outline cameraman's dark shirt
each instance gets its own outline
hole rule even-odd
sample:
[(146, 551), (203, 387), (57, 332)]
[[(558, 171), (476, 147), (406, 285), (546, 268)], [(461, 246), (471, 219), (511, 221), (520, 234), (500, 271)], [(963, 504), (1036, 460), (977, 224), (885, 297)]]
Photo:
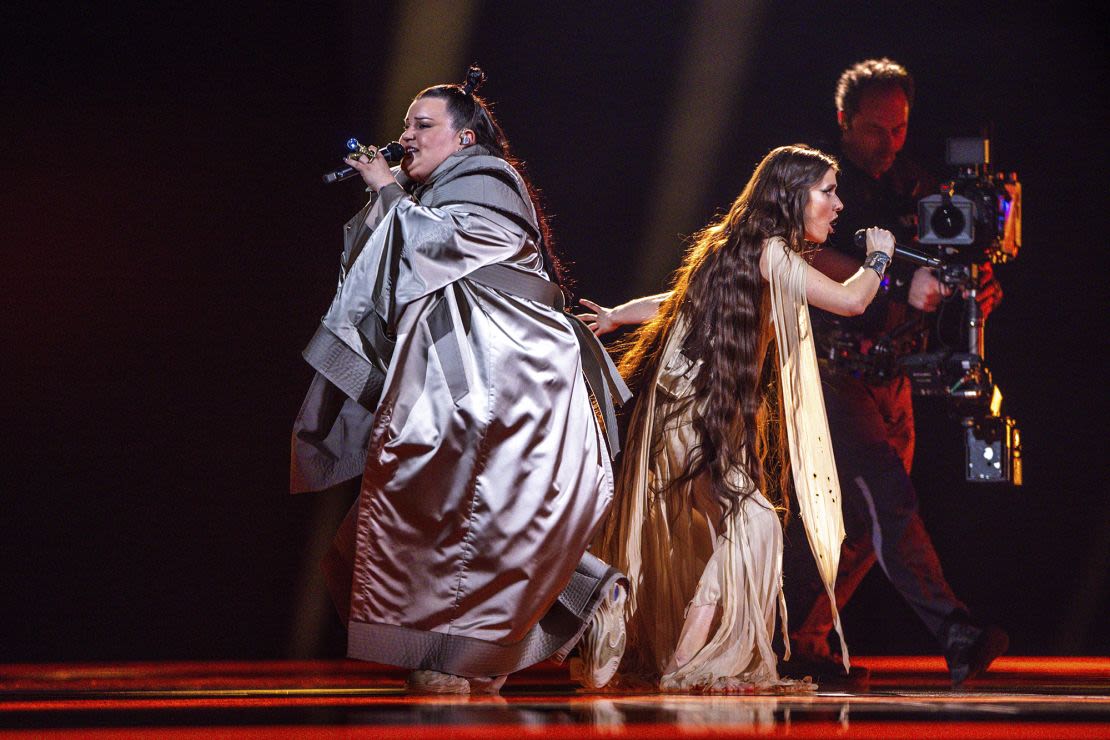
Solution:
[[(911, 244), (916, 236), (916, 201), (935, 190), (935, 182), (925, 170), (912, 161), (900, 156), (889, 171), (876, 180), (841, 154), (837, 192), (844, 205), (834, 232), (822, 248), (837, 250), (862, 262), (866, 254), (865, 248), (855, 246), (854, 233), (861, 228), (877, 226), (890, 230), (900, 244)], [(842, 317), (811, 307), (819, 356), (830, 357), (830, 346), (837, 335), (842, 340), (862, 341), (865, 348), (888, 331), (902, 324), (915, 313), (906, 303), (910, 280), (917, 267), (896, 259), (891, 264), (879, 293), (863, 315), (856, 317)]]

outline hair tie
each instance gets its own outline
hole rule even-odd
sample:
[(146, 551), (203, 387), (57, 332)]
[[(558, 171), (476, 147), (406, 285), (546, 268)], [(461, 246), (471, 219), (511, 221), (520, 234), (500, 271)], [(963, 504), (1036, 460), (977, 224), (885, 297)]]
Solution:
[(471, 65), (468, 69), (466, 77), (466, 81), (462, 88), (463, 95), (469, 96), (485, 81), (486, 77), (485, 73), (476, 65)]

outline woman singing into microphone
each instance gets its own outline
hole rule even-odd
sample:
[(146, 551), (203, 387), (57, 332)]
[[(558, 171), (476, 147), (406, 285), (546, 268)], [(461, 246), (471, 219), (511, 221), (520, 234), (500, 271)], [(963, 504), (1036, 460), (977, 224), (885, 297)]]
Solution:
[(482, 73), (473, 67), (467, 85), (439, 85), (422, 90), (408, 107), (400, 140), (406, 154), (395, 172), (374, 152), (347, 159), (375, 195), (347, 227), (347, 243), (339, 292), (305, 355), (318, 372), (314, 388), (332, 388), (332, 420), (310, 392), (294, 438), (294, 488), (313, 489), (347, 475), (361, 454), (328, 456), (362, 413), (369, 437), (359, 438), (365, 458), (359, 500), (342, 527), (327, 565), (330, 589), (349, 626), (348, 656), (412, 669), (409, 690), (458, 693), (497, 691), (507, 674), (550, 657), (564, 658), (600, 607), (623, 598), (622, 576), (585, 552), (611, 502), (613, 482), (607, 436), (617, 432), (599, 425), (591, 399), (612, 419), (612, 395), (622, 402), (628, 393), (592, 334), (563, 308), (559, 271), (543, 216), (529, 186), (513, 164), (506, 139), (483, 100), (473, 93)]
[(779, 519), (791, 473), (810, 545), (827, 588), (832, 589), (843, 532), (838, 487), (809, 323), (808, 303), (846, 316), (860, 313), (875, 296), (894, 245), (891, 233), (873, 228), (866, 234), (868, 261), (841, 284), (810, 267), (803, 255), (828, 238), (842, 205), (836, 193), (836, 161), (820, 151), (799, 145), (780, 147), (767, 154), (727, 213), (696, 235), (668, 294), (639, 299), (612, 310), (582, 301), (595, 312), (582, 316), (598, 334), (623, 324), (647, 322), (631, 336), (620, 369), (638, 391), (618, 480), (614, 509), (596, 551), (629, 575), (627, 651), (620, 670), (624, 679), (638, 685), (646, 681), (666, 691), (732, 692), (810, 690), (812, 685), (779, 678), (772, 643), (781, 600), (783, 538)]

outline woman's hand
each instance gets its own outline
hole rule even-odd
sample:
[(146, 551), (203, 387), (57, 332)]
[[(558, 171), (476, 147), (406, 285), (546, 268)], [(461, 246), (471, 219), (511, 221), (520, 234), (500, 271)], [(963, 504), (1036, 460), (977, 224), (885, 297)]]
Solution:
[[(366, 156), (360, 153), (356, 153), (343, 160), (350, 166), (357, 170), (368, 187), (376, 192), (382, 188), (397, 182), (383, 156), (374, 156), (372, 160), (368, 161)], [(373, 151), (377, 151), (374, 147), (369, 147)]]
[(889, 257), (893, 257), (893, 254), (895, 242), (893, 234), (889, 231), (876, 227), (871, 227), (866, 229), (866, 253), (870, 254), (875, 251), (879, 251), (885, 254)]
[(581, 299), (578, 303), (593, 312), (576, 314), (596, 336), (602, 336), (622, 326), (642, 324), (652, 319), (657, 313), (662, 303), (671, 296), (669, 292), (634, 299), (614, 308), (606, 308), (586, 299)]
[(579, 304), (592, 312), (575, 314), (597, 336), (601, 336), (619, 328), (620, 324), (613, 319), (614, 309), (607, 308), (586, 299), (580, 299)]

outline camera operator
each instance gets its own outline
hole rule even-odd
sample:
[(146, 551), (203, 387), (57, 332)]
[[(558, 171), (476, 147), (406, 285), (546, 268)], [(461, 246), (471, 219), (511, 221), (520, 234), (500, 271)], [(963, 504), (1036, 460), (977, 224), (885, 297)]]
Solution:
[[(842, 490), (847, 535), (842, 551), (836, 587), (838, 606), (842, 608), (875, 562), (940, 643), (955, 686), (983, 671), (1009, 644), (1001, 628), (977, 624), (944, 578), (935, 549), (919, 515), (917, 497), (909, 475), (913, 456), (914, 430), (910, 380), (897, 367), (897, 358), (919, 350), (925, 314), (935, 312), (948, 291), (929, 269), (895, 262), (887, 273), (881, 293), (862, 316), (845, 319), (814, 309), (814, 323), (829, 423)], [(840, 139), (839, 193), (846, 206), (825, 248), (815, 255), (813, 265), (837, 281), (857, 269), (865, 254), (853, 241), (855, 230), (873, 225), (891, 230), (900, 243), (910, 243), (916, 235), (915, 203), (935, 191), (935, 183), (922, 168), (899, 154), (905, 142), (914, 89), (911, 75), (900, 65), (886, 58), (862, 61), (842, 73), (836, 91)], [(827, 681), (842, 672), (827, 640), (832, 624), (826, 595), (808, 553), (800, 523), (795, 519), (787, 538), (785, 573), (794, 659), (787, 664), (791, 676), (803, 670)], [(987, 266), (979, 294), (984, 315), (999, 301), (1001, 293)]]

